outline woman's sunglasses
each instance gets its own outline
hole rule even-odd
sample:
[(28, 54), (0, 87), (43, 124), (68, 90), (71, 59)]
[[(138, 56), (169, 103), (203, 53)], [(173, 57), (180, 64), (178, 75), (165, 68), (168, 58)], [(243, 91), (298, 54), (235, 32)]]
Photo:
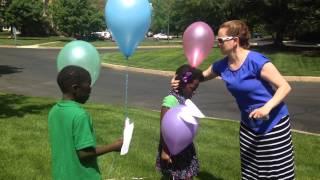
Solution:
[(227, 36), (225, 37), (217, 37), (217, 39), (218, 43), (222, 44), (226, 41), (232, 40), (236, 38), (235, 36)]

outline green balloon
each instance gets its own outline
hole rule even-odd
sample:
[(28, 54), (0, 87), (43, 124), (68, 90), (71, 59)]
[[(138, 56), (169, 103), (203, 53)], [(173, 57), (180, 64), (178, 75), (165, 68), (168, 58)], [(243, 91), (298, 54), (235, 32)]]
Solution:
[(58, 72), (59, 72), (65, 67), (69, 65), (74, 65), (79, 66), (87, 70), (89, 73), (91, 77), (91, 85), (93, 85), (98, 78), (100, 73), (101, 63), (100, 56), (97, 50), (94, 46), (87, 42), (79, 40), (75, 40), (75, 41), (70, 42), (63, 47), (59, 53), (57, 59), (57, 64)]

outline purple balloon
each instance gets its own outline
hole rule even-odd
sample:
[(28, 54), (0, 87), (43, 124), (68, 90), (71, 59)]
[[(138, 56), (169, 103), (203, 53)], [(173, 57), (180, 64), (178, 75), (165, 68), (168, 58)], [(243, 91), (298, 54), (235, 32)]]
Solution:
[(169, 150), (172, 155), (175, 155), (179, 153), (183, 150), (190, 144), (191, 144), (197, 132), (198, 125), (193, 124), (186, 122), (181, 118), (179, 114), (182, 113), (184, 107), (186, 106), (180, 105), (177, 106), (168, 110), (164, 116), (162, 120), (161, 127), (162, 136)]
[(196, 67), (200, 65), (203, 61), (209, 54), (214, 44), (214, 34), (212, 30), (209, 26), (209, 25), (201, 21), (190, 24), (184, 32), (183, 37), (183, 46), (185, 54), (188, 60), (189, 65), (193, 67)]

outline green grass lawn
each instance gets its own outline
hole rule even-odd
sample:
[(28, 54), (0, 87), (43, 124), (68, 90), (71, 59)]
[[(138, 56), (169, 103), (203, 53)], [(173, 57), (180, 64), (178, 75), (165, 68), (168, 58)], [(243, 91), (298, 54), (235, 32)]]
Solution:
[(66, 43), (72, 40), (72, 38), (68, 38), (55, 36), (49, 37), (23, 37), (17, 36), (17, 40), (15, 42), (15, 39), (10, 37), (10, 34), (6, 32), (1, 32), (0, 35), (0, 45), (8, 45), (15, 46), (13, 45), (19, 46), (32, 45), (37, 44), (48, 43), (57, 41), (59, 42)]
[[(75, 38), (68, 37), (70, 38), (54, 36), (50, 37), (25, 37), (17, 36), (17, 40), (16, 42), (14, 38), (11, 38), (9, 33), (7, 32), (0, 32), (0, 45), (9, 45), (13, 46), (15, 45), (19, 46), (30, 45), (40, 44), (40, 46), (45, 47), (62, 47)], [(168, 41), (166, 40), (160, 40), (158, 41), (151, 38), (148, 38), (143, 41), (138, 45), (143, 46), (162, 46), (171, 45), (169, 46), (176, 45), (182, 45), (181, 39), (176, 39)], [(94, 41), (90, 41), (90, 43), (96, 47), (112, 47), (117, 46), (116, 42), (109, 40), (98, 40)], [(45, 44), (48, 43), (50, 44)]]
[[(125, 65), (128, 63), (128, 66), (151, 69), (170, 71), (175, 71), (176, 68), (183, 64), (187, 64), (187, 61), (182, 48), (168, 48), (164, 49), (156, 49), (148, 50), (138, 49), (132, 57), (129, 57), (129, 60), (127, 63), (124, 57), (120, 52), (109, 52), (101, 55), (103, 62), (108, 63), (114, 64)], [(298, 51), (282, 50), (271, 50), (267, 47), (261, 47), (253, 49), (258, 51), (264, 54), (271, 59), (273, 63), (279, 70), (283, 75), (292, 76), (320, 76), (320, 51), (306, 51), (302, 50)], [(220, 52), (219, 48), (213, 48), (208, 58), (205, 59), (199, 68), (203, 70), (207, 68), (211, 63), (223, 57)]]
[[(168, 41), (162, 40), (157, 41), (152, 39), (146, 39), (140, 43), (139, 46), (164, 46), (169, 45), (171, 46), (182, 45), (182, 42), (178, 40), (177, 41), (173, 40)], [(115, 47), (117, 46), (116, 42), (109, 40), (99, 40), (95, 41), (89, 42), (96, 47)], [(47, 47), (62, 47), (70, 41), (58, 41), (55, 43), (42, 45), (42, 46)]]
[[(55, 104), (56, 99), (38, 98), (9, 94), (0, 93), (0, 133), (1, 131), (0, 141), (2, 144), (0, 147), (0, 179), (50, 179), (50, 152), (48, 140), (47, 123), (48, 110)], [(129, 153), (125, 156), (121, 156), (117, 153), (111, 153), (100, 157), (99, 162), (102, 174), (104, 179), (130, 179), (133, 177), (143, 177), (147, 179), (160, 179), (160, 174), (156, 172), (154, 166), (159, 136), (159, 112), (130, 107), (129, 110), (129, 117), (135, 124), (135, 129)], [(240, 164), (238, 132), (239, 122), (234, 122), (217, 120), (201, 119), (200, 124), (199, 131), (196, 137), (195, 142), (200, 161), (201, 169), (200, 175), (196, 179), (206, 179), (210, 180), (219, 179), (240, 179)], [(319, 169), (320, 165), (320, 137), (316, 136), (293, 133), (293, 142), (295, 146), (296, 172), (296, 179), (320, 179)], [(115, 139), (121, 136), (124, 122), (124, 108), (107, 104), (89, 104), (84, 106), (92, 114), (94, 121), (94, 126), (96, 131), (98, 144), (106, 143), (110, 143)]]

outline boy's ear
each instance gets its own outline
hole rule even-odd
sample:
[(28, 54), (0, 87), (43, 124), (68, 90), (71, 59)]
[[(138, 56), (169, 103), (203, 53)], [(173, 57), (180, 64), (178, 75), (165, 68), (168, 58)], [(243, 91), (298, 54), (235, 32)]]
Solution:
[(73, 91), (76, 91), (79, 87), (79, 85), (77, 84), (73, 84), (71, 87), (72, 92)]

